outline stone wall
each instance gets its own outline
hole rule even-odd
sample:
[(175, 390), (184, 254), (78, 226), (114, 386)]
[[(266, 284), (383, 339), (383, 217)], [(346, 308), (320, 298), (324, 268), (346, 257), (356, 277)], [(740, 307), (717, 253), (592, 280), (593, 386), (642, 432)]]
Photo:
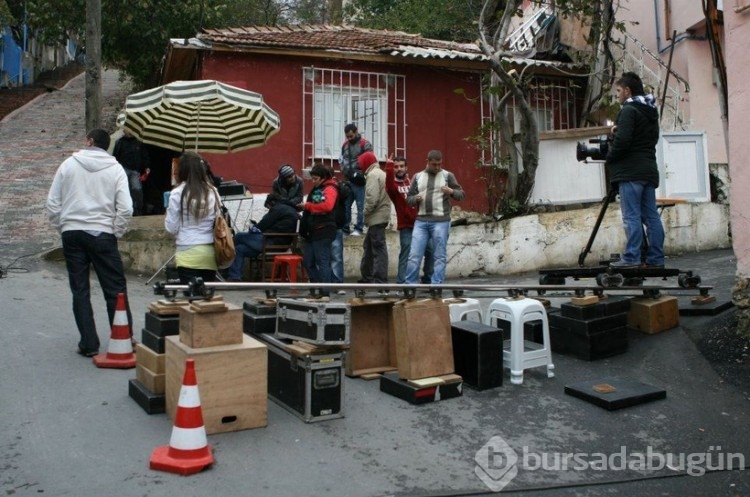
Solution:
[[(580, 253), (587, 243), (600, 210), (600, 205), (589, 208), (532, 215), (507, 220), (455, 226), (451, 228), (448, 250), (447, 277), (461, 277), (516, 274), (551, 267), (576, 267)], [(662, 215), (666, 232), (665, 251), (668, 256), (731, 247), (727, 206), (713, 203), (679, 204), (666, 208)], [(150, 276), (173, 255), (174, 239), (164, 231), (162, 216), (134, 217), (129, 231), (119, 243), (126, 266), (131, 271)], [(591, 266), (601, 259), (608, 259), (611, 253), (618, 253), (625, 244), (618, 204), (610, 204), (585, 263)], [(347, 279), (358, 279), (363, 237), (345, 237), (345, 272)], [(389, 266), (391, 278), (395, 278), (399, 242), (397, 232), (389, 229), (387, 238), (391, 258)]]

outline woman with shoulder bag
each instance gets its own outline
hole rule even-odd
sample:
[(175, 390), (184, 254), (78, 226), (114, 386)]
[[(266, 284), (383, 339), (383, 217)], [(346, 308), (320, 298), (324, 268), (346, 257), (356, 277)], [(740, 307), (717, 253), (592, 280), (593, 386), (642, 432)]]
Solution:
[(218, 195), (207, 174), (206, 162), (197, 154), (192, 152), (186, 152), (179, 158), (177, 176), (179, 183), (170, 193), (165, 221), (165, 229), (176, 237), (176, 252), (175, 257), (178, 274), (181, 284), (188, 284), (193, 277), (200, 277), (205, 281), (215, 281), (217, 268), (216, 256), (214, 248), (214, 223), (218, 206)]

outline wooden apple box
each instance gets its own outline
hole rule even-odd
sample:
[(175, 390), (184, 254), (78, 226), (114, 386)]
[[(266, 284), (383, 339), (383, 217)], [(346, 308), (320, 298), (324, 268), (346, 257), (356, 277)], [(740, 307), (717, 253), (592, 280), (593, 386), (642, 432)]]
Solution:
[(412, 380), (454, 373), (454, 364), (451, 327), (448, 303), (440, 299), (426, 299), (424, 300), (404, 300), (396, 302), (393, 309), (393, 322), (396, 344), (397, 365), (400, 378), (407, 380)]
[(180, 307), (180, 326), (179, 337), (181, 342), (192, 348), (198, 348), (237, 344), (243, 343), (242, 318), (242, 307), (227, 303), (224, 310), (217, 311), (213, 309), (206, 312), (190, 307)]
[(396, 357), (395, 338), (392, 318), (394, 301), (384, 300), (373, 300), (351, 299), (350, 303), (351, 315), (351, 325), (349, 350), (345, 357), (345, 375), (350, 376), (358, 376), (395, 370), (397, 361)]
[(174, 420), (183, 379), (186, 360), (190, 358), (194, 359), (198, 387), (204, 423), (207, 434), (221, 433), (267, 426), (267, 386), (268, 356), (267, 347), (258, 341), (239, 332), (243, 343), (210, 347), (192, 348), (181, 342), (177, 336), (169, 336), (165, 338), (166, 352), (166, 413)]
[(136, 379), (141, 382), (142, 385), (153, 394), (165, 394), (166, 373), (157, 373), (151, 370), (147, 367), (141, 364), (136, 363)]
[(661, 332), (679, 326), (679, 318), (678, 299), (673, 296), (663, 296), (655, 299), (651, 298), (633, 298), (630, 302), (630, 309), (627, 316), (627, 322), (628, 326), (645, 333), (652, 334)]
[(160, 354), (141, 343), (137, 343), (135, 352), (136, 354), (136, 364), (141, 365), (156, 374), (161, 374), (165, 373), (165, 354)]

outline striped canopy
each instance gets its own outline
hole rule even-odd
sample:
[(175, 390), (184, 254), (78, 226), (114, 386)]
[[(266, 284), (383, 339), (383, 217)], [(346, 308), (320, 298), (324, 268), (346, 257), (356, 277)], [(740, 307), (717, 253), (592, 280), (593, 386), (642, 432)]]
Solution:
[(143, 142), (179, 152), (186, 150), (213, 153), (230, 153), (261, 146), (280, 128), (280, 119), (278, 114), (265, 104), (260, 94), (212, 80), (179, 81), (130, 95), (126, 98), (124, 127)]

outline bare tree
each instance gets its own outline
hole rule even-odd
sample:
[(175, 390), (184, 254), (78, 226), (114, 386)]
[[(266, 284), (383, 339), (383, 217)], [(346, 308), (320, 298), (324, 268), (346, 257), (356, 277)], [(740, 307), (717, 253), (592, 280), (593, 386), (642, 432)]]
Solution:
[[(485, 0), (479, 19), (479, 45), (482, 51), (489, 59), (491, 70), (491, 83), (493, 88), (500, 88), (503, 94), (494, 100), (493, 112), (505, 147), (504, 151), (509, 163), (506, 191), (506, 204), (512, 204), (516, 213), (521, 214), (527, 205), (532, 191), (539, 159), (539, 137), (536, 117), (525, 93), (522, 88), (522, 78), (509, 62), (509, 57), (513, 55), (507, 50), (507, 42), (510, 32), (512, 18), (520, 10), (523, 0)], [(520, 112), (520, 151), (516, 146), (508, 113), (508, 104), (512, 98), (515, 103), (515, 112)]]

